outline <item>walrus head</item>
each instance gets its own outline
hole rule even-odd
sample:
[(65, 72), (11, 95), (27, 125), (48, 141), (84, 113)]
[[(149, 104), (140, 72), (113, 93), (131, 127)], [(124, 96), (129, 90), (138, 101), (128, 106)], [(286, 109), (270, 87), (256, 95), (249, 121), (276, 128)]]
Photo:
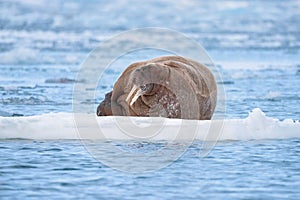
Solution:
[(127, 87), (131, 88), (128, 95), (126, 99), (126, 103), (127, 102), (132, 106), (139, 97), (145, 95), (145, 96), (150, 95), (152, 95), (157, 92), (161, 85), (166, 85), (170, 73), (168, 68), (161, 64), (157, 63), (151, 63), (144, 66), (142, 66), (134, 70), (131, 74)]

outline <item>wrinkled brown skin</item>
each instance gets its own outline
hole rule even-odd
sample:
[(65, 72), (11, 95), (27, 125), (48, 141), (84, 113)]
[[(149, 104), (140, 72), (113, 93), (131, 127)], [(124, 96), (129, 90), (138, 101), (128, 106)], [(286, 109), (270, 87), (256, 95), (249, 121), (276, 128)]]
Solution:
[[(121, 75), (115, 84), (113, 90), (105, 95), (105, 99), (98, 105), (97, 112), (97, 116), (107, 116), (111, 115), (120, 116), (158, 116), (172, 118), (207, 120), (211, 119), (216, 106), (217, 96), (217, 89), (216, 82), (213, 75), (209, 69), (203, 65), (195, 61), (178, 56), (165, 56), (152, 59), (147, 61), (134, 63), (129, 66)], [(137, 98), (131, 106), (130, 104), (134, 95), (128, 96), (134, 85), (139, 86), (143, 91), (142, 95)], [(192, 112), (186, 112), (180, 108), (189, 108)], [(191, 114), (195, 108), (197, 108), (197, 115)], [(190, 95), (183, 95), (185, 91)], [(192, 104), (196, 104), (193, 108)], [(189, 113), (184, 115), (182, 113)]]
[(97, 108), (97, 115), (100, 116), (111, 116), (112, 114), (111, 105), (111, 101), (112, 91), (110, 92), (105, 95), (105, 99), (101, 102)]

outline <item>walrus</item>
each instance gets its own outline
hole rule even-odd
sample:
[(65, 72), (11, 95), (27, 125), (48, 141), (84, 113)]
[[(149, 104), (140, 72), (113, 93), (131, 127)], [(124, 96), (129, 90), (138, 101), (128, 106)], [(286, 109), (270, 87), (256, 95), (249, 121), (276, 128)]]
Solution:
[(172, 118), (207, 120), (212, 118), (216, 106), (217, 98), (217, 88), (215, 79), (212, 73), (206, 66), (188, 58), (177, 56), (164, 56), (145, 61), (133, 63), (125, 69), (114, 85), (113, 90), (106, 94), (104, 99), (97, 108), (97, 116), (143, 116), (147, 117), (152, 116)]

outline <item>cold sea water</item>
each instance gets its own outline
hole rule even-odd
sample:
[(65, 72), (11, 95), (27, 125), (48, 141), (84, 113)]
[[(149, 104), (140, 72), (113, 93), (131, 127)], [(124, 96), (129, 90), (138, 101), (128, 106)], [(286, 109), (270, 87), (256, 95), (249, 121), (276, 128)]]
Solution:
[[(180, 199), (300, 199), (300, 89), (299, 85), (300, 71), (300, 1), (216, 1), (157, 1), (93, 1), (39, 1), (29, 0), (19, 1), (1, 0), (0, 5), (0, 164), (0, 199)], [(104, 41), (124, 31), (145, 27), (162, 27), (178, 31), (202, 45), (215, 63), (223, 80), (218, 80), (218, 85), (224, 87), (226, 109), (224, 113), (226, 128), (208, 155), (201, 157), (200, 152), (205, 142), (200, 136), (193, 141), (179, 158), (173, 160), (161, 159), (161, 167), (151, 171), (134, 173), (122, 170), (116, 166), (112, 167), (99, 159), (86, 148), (86, 143), (77, 138), (71, 118), (73, 110), (72, 104), (74, 84), (85, 84), (88, 80), (78, 80), (76, 77), (82, 63), (91, 51)], [(166, 54), (165, 52), (142, 49), (138, 51), (129, 53), (123, 60), (113, 63), (104, 73), (95, 91), (95, 98), (87, 98), (79, 104), (96, 106), (103, 98), (105, 93), (111, 90), (115, 81), (128, 64)], [(124, 152), (128, 151), (142, 156), (155, 151), (168, 142), (167, 140), (149, 142), (132, 140), (112, 140), (96, 143), (102, 152), (118, 162), (119, 166), (136, 163), (128, 157), (128, 162), (124, 162), (117, 153), (105, 148), (108, 142)], [(115, 130), (109, 127), (113, 118), (102, 118), (113, 135)], [(180, 140), (175, 146), (179, 148), (185, 143)], [(174, 128), (179, 121), (169, 120)], [(155, 155), (158, 160), (168, 155)], [(152, 165), (150, 160), (139, 165)]]

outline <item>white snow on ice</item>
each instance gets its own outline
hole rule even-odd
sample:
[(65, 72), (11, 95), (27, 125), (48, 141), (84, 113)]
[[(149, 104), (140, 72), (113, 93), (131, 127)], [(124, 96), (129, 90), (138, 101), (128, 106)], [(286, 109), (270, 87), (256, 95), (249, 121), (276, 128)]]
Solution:
[[(18, 117), (0, 117), (0, 139), (25, 139), (42, 140), (75, 139), (89, 139), (89, 133), (102, 132), (97, 139), (118, 140), (135, 140), (129, 135), (123, 133), (116, 121), (129, 121), (140, 128), (139, 130), (147, 129), (151, 123), (152, 118), (124, 117), (98, 117), (92, 114), (82, 114), (80, 124), (75, 125), (74, 114), (70, 113), (51, 113), (36, 116)], [(282, 121), (275, 118), (267, 117), (259, 108), (255, 108), (252, 112), (250, 112), (248, 117), (244, 119), (225, 119), (223, 122), (223, 128), (219, 134), (213, 133), (219, 135), (217, 140), (250, 140), (273, 139), (277, 139), (300, 138), (300, 122), (289, 119)], [(189, 123), (192, 126), (197, 126), (196, 132), (186, 132), (187, 137), (191, 134), (195, 134), (195, 139), (200, 140), (207, 140), (207, 133), (211, 125), (222, 124), (222, 120), (203, 121), (172, 119), (165, 119), (161, 118), (163, 125), (151, 140), (173, 140), (181, 126), (189, 127)], [(97, 119), (96, 127), (94, 121), (89, 119)], [(79, 136), (77, 129), (79, 127), (81, 135)], [(188, 128), (183, 130), (189, 130)], [(141, 130), (141, 136), (143, 134)]]

